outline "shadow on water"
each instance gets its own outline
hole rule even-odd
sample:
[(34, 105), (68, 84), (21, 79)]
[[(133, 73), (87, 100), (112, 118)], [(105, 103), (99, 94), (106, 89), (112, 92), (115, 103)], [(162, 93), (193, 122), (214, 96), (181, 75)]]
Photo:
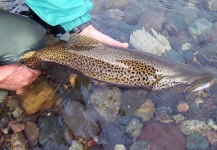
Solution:
[[(0, 122), (3, 140), (1, 147), (6, 147), (10, 138), (12, 147), (21, 147), (28, 150), (26, 142), (28, 140), (28, 145), (34, 149), (82, 149), (99, 150), (103, 149), (108, 150), (114, 149), (121, 150), (125, 148), (131, 150), (142, 150), (146, 149), (161, 150), (182, 150), (186, 149), (199, 150), (208, 149), (212, 150), (217, 149), (217, 118), (216, 85), (204, 90), (190, 93), (187, 96), (180, 93), (165, 93), (159, 96), (152, 92), (146, 90), (121, 88), (107, 85), (90, 79), (81, 75), (70, 68), (56, 64), (46, 64), (42, 69), (43, 73), (42, 77), (32, 85), (26, 94), (18, 96), (11, 92), (6, 100), (1, 105), (1, 114)], [(212, 0), (203, 1), (197, 0), (149, 0), (145, 1), (139, 0), (108, 0), (102, 1), (92, 0), (96, 7), (91, 11), (92, 23), (95, 27), (104, 33), (120, 41), (131, 43), (130, 47), (135, 47), (140, 50), (149, 52), (160, 55), (171, 61), (196, 66), (213, 68), (217, 68), (216, 62), (217, 58), (216, 50), (217, 44), (217, 3)], [(8, 2), (0, 2), (0, 7), (12, 12), (26, 14), (27, 9), (20, 6), (21, 0), (16, 3), (12, 4)], [(164, 37), (158, 38), (154, 32)], [(0, 93), (0, 96), (5, 97), (5, 95)], [(48, 39), (49, 42), (55, 39)]]

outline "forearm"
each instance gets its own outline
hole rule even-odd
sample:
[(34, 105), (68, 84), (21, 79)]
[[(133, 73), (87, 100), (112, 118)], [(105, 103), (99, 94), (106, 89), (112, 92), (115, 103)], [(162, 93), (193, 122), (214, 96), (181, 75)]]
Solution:
[(42, 0), (38, 1), (34, 0), (25, 0), (25, 1), (30, 8), (42, 19), (49, 24), (53, 26), (57, 25), (61, 25), (65, 30), (67, 32), (81, 24), (82, 24), (90, 20), (89, 11), (93, 8), (93, 4), (88, 0), (78, 0), (80, 1), (74, 0)]

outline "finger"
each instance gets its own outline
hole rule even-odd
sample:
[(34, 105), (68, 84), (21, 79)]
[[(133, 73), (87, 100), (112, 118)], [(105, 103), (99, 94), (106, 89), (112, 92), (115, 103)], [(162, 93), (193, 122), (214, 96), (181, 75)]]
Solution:
[(128, 43), (122, 43), (116, 40), (115, 40), (112, 38), (102, 33), (98, 32), (99, 36), (98, 36), (94, 38), (100, 39), (98, 40), (105, 44), (115, 46), (117, 47), (128, 48), (129, 44), (128, 46)]

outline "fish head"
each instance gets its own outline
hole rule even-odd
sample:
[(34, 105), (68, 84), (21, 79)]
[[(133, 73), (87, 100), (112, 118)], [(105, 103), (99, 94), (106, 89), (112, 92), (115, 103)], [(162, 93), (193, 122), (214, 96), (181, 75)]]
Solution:
[(185, 74), (181, 73), (177, 75), (178, 74), (171, 76), (165, 76), (154, 85), (152, 89), (154, 90), (152, 91), (158, 94), (156, 95), (160, 95), (163, 93), (167, 93), (165, 92), (172, 93), (182, 93), (186, 95), (189, 93), (196, 91), (202, 90), (209, 87), (213, 85), (215, 81), (215, 75), (209, 72), (203, 72), (199, 73), (199, 72), (196, 74), (192, 74), (194, 73), (189, 74)]

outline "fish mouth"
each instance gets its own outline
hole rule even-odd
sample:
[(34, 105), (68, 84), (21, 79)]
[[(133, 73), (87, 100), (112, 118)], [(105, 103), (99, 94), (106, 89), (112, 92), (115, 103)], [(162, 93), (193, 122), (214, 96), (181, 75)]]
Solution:
[(210, 74), (205, 74), (207, 75), (204, 75), (198, 79), (194, 80), (193, 82), (189, 84), (187, 88), (183, 91), (183, 94), (187, 94), (193, 92), (199, 91), (204, 89), (207, 88), (211, 87), (215, 82), (215, 80), (214, 75)]

